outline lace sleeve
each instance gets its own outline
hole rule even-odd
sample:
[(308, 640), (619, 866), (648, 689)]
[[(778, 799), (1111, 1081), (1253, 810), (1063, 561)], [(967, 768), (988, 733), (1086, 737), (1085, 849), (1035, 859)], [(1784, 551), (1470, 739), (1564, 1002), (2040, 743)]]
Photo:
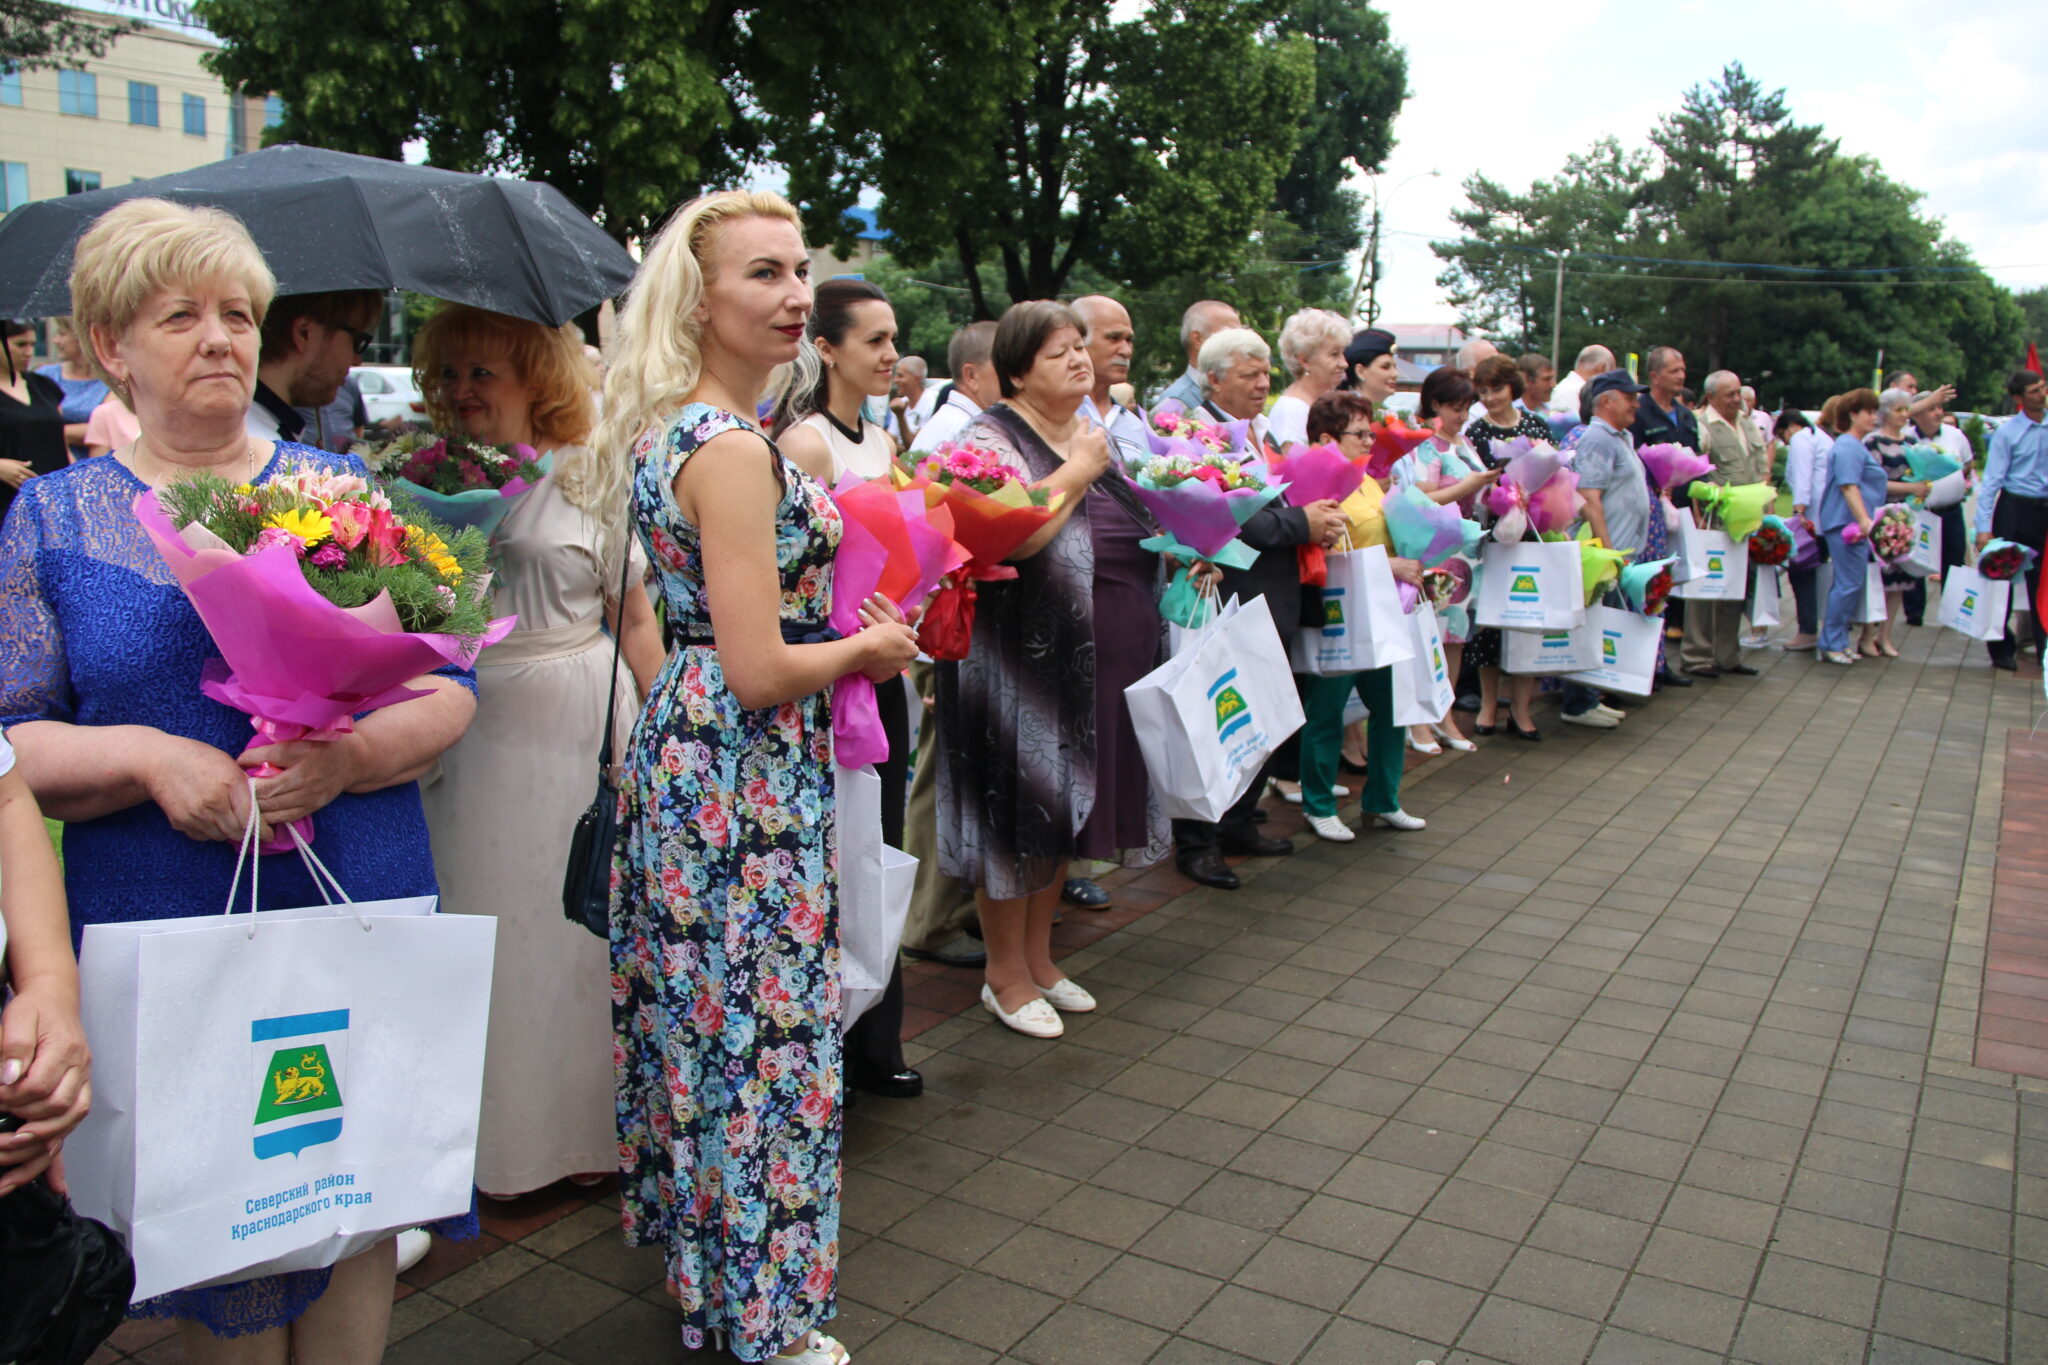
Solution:
[(0, 530), (0, 727), (36, 720), (72, 720), (74, 713), (62, 628), (47, 591), (43, 501), (32, 479), (15, 501)]

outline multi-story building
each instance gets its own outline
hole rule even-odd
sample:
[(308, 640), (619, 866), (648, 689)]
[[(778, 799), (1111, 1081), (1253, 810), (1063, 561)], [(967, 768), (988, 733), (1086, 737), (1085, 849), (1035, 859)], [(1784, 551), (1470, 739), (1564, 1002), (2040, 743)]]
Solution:
[(229, 91), (200, 61), (218, 42), (180, 0), (69, 0), (72, 7), (89, 15), (141, 19), (147, 26), (118, 37), (103, 58), (87, 59), (77, 69), (0, 72), (0, 209), (10, 210), (28, 201), (113, 186), (182, 170), (260, 147), (262, 129), (282, 116), (277, 99)]

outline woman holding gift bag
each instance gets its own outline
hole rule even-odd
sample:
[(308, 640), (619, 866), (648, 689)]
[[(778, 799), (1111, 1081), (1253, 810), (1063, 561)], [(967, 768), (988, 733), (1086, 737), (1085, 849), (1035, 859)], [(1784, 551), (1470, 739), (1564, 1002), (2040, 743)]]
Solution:
[[(1883, 468), (1887, 477), (1886, 503), (1903, 502), (1907, 495), (1924, 496), (1928, 490), (1925, 484), (1910, 481), (1910, 466), (1905, 455), (1905, 437), (1914, 396), (1902, 389), (1888, 389), (1879, 395), (1877, 427), (1864, 438), (1864, 444)], [(1885, 565), (1881, 572), (1885, 604), (1885, 619), (1875, 625), (1865, 625), (1861, 633), (1860, 652), (1867, 657), (1899, 657), (1899, 652), (1892, 640), (1893, 625), (1905, 595), (1919, 580), (1914, 574)]]
[(845, 1365), (846, 1351), (814, 1329), (835, 1310), (839, 1234), (841, 1057), (830, 685), (849, 672), (890, 682), (916, 657), (915, 636), (886, 597), (862, 604), (857, 633), (841, 639), (829, 627), (833, 559), (843, 522), (827, 488), (782, 455), (750, 418), (775, 369), (796, 359), (811, 305), (807, 258), (794, 208), (773, 193), (720, 192), (683, 205), (649, 246), (619, 319), (598, 447), (609, 461), (631, 461), (632, 516), (655, 569), (676, 644), (653, 684), (622, 763), (612, 913), (613, 988), (622, 1218), (628, 1244), (663, 1248), (667, 1288), (683, 1308), (683, 1343), (694, 1350), (716, 1335), (740, 1360)]
[(1834, 425), (1838, 433), (1828, 458), (1825, 485), (1820, 494), (1818, 523), (1827, 543), (1833, 576), (1818, 648), (1824, 661), (1845, 666), (1855, 664), (1858, 655), (1849, 649), (1849, 627), (1855, 623), (1865, 593), (1871, 553), (1869, 535), (1875, 510), (1884, 503), (1888, 490), (1884, 467), (1864, 442), (1878, 424), (1879, 396), (1869, 388), (1858, 388), (1832, 399)]
[[(1092, 1011), (1095, 999), (1051, 962), (1051, 929), (1070, 861), (1081, 854), (1084, 829), (1095, 851), (1146, 864), (1165, 856), (1168, 826), (1146, 783), (1098, 749), (1098, 689), (1136, 664), (1142, 677), (1163, 642), (1155, 608), (1148, 623), (1096, 619), (1096, 578), (1113, 566), (1097, 560), (1094, 521), (1121, 512), (1128, 519), (1112, 525), (1145, 527), (1150, 518), (1112, 468), (1106, 432), (1079, 414), (1094, 378), (1078, 318), (1056, 301), (1014, 304), (999, 322), (991, 356), (1003, 399), (974, 418), (963, 438), (1062, 498), (1048, 522), (1011, 556), (1017, 578), (983, 584), (968, 657), (936, 666), (936, 698), (940, 728), (950, 739), (938, 776), (938, 843), (942, 872), (975, 885), (988, 959), (981, 1003), (1003, 1025), (1036, 1038), (1061, 1035), (1060, 1011)], [(1100, 781), (1106, 762), (1114, 783)]]
[[(848, 477), (866, 480), (887, 477), (898, 452), (891, 434), (865, 418), (866, 399), (887, 399), (895, 385), (897, 321), (885, 292), (868, 281), (850, 277), (828, 280), (816, 288), (805, 341), (777, 407), (771, 429), (785, 455), (832, 489)], [(888, 1098), (912, 1098), (923, 1091), (922, 1077), (904, 1061), (901, 1037), (904, 1001), (902, 967), (899, 959), (882, 994), (845, 1034), (846, 1084)], [(902, 847), (911, 735), (908, 696), (902, 685), (883, 685), (876, 693), (878, 711), (890, 753), (874, 766), (881, 785), (882, 838), (889, 847)]]
[[(579, 346), (558, 329), (464, 305), (444, 305), (415, 337), (413, 355), (420, 391), (435, 428), (499, 446), (526, 445), (538, 452), (548, 476), (516, 499), (492, 533), (495, 606), (518, 615), (517, 629), (480, 655), (478, 719), (422, 789), (436, 860), (445, 884), (442, 910), (497, 918), (492, 999), (520, 1003), (490, 1016), (475, 1181), (487, 1195), (508, 1199), (568, 1177), (592, 1185), (618, 1164), (612, 1091), (609, 957), (603, 945), (563, 916), (558, 892), (572, 830), (587, 800), (590, 769), (614, 690), (622, 731), (663, 660), (660, 632), (643, 587), (645, 559), (635, 556), (623, 602), (617, 601), (626, 540), (616, 523), (606, 541), (599, 509), (626, 497), (616, 465), (598, 461), (587, 444), (596, 418)], [(614, 679), (608, 630), (622, 633), (620, 653), (629, 671)]]
[[(77, 243), (72, 274), (73, 319), (102, 378), (134, 408), (145, 434), (112, 453), (31, 481), (0, 534), (0, 645), (7, 659), (0, 713), (28, 781), (48, 815), (67, 821), (65, 876), (75, 925), (202, 914), (227, 904), (251, 807), (250, 769), (267, 762), (283, 771), (252, 783), (266, 828), (318, 813), (317, 850), (344, 889), (362, 901), (436, 894), (437, 886), (416, 780), (460, 737), (474, 713), (474, 677), (452, 667), (410, 683), (427, 695), (369, 713), (343, 739), (275, 744), (244, 750), (250, 718), (201, 694), (202, 669), (216, 652), (210, 634), (131, 510), (138, 495), (195, 473), (264, 484), (295, 458), (361, 475), (359, 461), (246, 436), (243, 421), (254, 389), (260, 325), (275, 288), (269, 270), (241, 224), (223, 212), (137, 198), (106, 212)], [(138, 1315), (177, 1318), (185, 1354), (198, 1365), (229, 1361), (282, 1365), (291, 1357), (369, 1364), (381, 1359), (392, 1300), (395, 1257), (389, 1240), (333, 1266), (172, 1293), (137, 1306)], [(320, 904), (325, 898), (300, 860), (275, 858), (262, 868), (261, 903), (269, 908)], [(474, 1216), (451, 1221), (440, 1230), (474, 1236)]]

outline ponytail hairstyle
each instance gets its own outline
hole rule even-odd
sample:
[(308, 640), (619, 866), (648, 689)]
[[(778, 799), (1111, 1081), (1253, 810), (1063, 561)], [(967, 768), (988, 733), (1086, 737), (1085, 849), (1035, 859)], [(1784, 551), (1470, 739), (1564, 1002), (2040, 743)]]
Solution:
[(809, 415), (826, 409), (829, 401), (830, 374), (815, 343), (821, 339), (839, 347), (852, 328), (854, 309), (863, 302), (890, 302), (881, 287), (856, 277), (837, 277), (817, 285), (813, 292), (813, 305), (798, 356), (790, 366), (775, 407), (770, 435), (779, 438), (788, 428)]
[(729, 221), (751, 217), (778, 219), (801, 227), (796, 211), (783, 196), (767, 192), (723, 191), (695, 198), (678, 209), (649, 245), (619, 313), (605, 381), (603, 415), (593, 446), (597, 456), (581, 504), (600, 518), (600, 555), (615, 576), (627, 533), (626, 491), (634, 463), (636, 445), (682, 406), (702, 377), (701, 325), (696, 316), (705, 294), (705, 267), (717, 229)]

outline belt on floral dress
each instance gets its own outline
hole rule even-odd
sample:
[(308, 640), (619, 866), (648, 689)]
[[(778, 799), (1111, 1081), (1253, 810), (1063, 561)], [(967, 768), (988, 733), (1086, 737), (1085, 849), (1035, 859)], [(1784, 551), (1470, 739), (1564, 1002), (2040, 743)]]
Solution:
[[(782, 619), (779, 623), (783, 640), (788, 644), (815, 644), (829, 642), (843, 638), (842, 633), (826, 623)], [(715, 638), (709, 634), (676, 634), (675, 643), (678, 648), (700, 647), (709, 648), (715, 647)]]

